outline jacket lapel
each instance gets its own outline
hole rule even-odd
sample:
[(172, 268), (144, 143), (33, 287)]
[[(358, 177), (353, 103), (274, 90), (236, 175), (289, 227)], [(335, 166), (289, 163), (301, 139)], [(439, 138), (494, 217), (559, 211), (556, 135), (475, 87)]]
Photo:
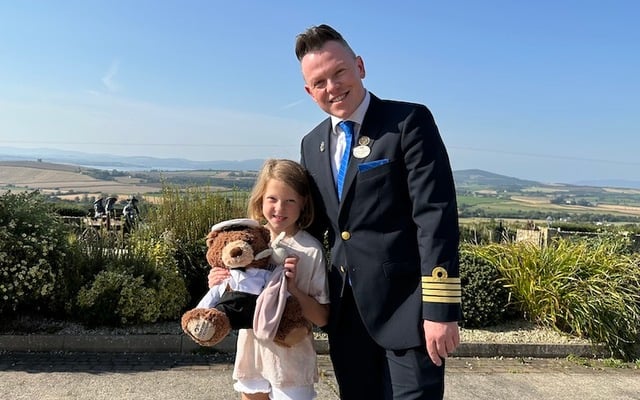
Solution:
[(318, 136), (319, 140), (317, 144), (318, 157), (317, 158), (319, 168), (315, 168), (319, 171), (318, 182), (319, 190), (323, 193), (329, 193), (325, 197), (325, 201), (329, 200), (331, 202), (327, 206), (337, 210), (339, 203), (337, 196), (337, 193), (331, 165), (332, 165), (331, 157), (332, 158), (330, 143), (332, 131), (332, 127), (329, 117), (318, 127)]

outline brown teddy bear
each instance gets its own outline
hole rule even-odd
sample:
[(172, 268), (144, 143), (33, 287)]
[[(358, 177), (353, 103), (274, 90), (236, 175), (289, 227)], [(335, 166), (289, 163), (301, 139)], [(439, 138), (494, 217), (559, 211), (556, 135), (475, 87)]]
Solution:
[[(272, 269), (283, 270), (277, 265), (270, 264), (270, 259), (280, 266), (284, 260), (283, 249), (279, 248), (273, 253), (278, 241), (274, 239), (274, 246), (270, 247), (270, 232), (253, 219), (234, 219), (215, 224), (206, 238), (207, 250), (206, 257), (210, 266), (230, 269), (231, 277), (210, 289), (195, 308), (184, 313), (181, 320), (182, 330), (197, 343), (204, 346), (214, 346), (227, 336), (231, 330), (242, 329), (252, 329), (254, 325), (254, 315), (258, 297), (268, 283), (271, 288), (269, 294), (260, 299), (259, 310), (279, 310), (270, 313), (268, 318), (277, 319), (273, 328), (277, 327), (274, 332), (263, 333), (261, 337), (266, 337), (281, 345), (289, 347), (295, 345), (311, 331), (311, 323), (304, 318), (299, 304), (295, 298), (286, 293), (286, 286), (275, 289), (281, 294), (275, 293), (273, 287), (287, 282), (279, 276), (272, 276)], [(261, 332), (264, 325), (259, 323)]]

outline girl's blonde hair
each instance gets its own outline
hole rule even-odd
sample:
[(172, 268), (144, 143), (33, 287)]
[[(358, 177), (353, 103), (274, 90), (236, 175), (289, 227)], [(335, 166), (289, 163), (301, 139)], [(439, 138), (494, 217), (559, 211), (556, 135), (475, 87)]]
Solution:
[(311, 225), (314, 217), (314, 210), (308, 175), (306, 170), (298, 163), (294, 161), (285, 159), (267, 159), (261, 169), (250, 196), (248, 206), (248, 217), (260, 221), (264, 221), (262, 210), (263, 197), (265, 193), (268, 182), (273, 179), (280, 181), (291, 187), (295, 192), (303, 198), (303, 202), (300, 215), (296, 223), (300, 229), (304, 229)]

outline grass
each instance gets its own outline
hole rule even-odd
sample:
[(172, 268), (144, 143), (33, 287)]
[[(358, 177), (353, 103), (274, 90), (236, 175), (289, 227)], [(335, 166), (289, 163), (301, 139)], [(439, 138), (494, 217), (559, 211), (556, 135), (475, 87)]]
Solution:
[(548, 246), (541, 247), (528, 243), (493, 244), (474, 248), (478, 256), (483, 258), (500, 270), (504, 278), (504, 284), (511, 290), (515, 300), (527, 318), (540, 325), (606, 345), (614, 356), (626, 359), (633, 357), (635, 344), (640, 336), (640, 329), (637, 324), (640, 319), (640, 260), (637, 255), (625, 254), (619, 243), (612, 241), (594, 242), (559, 240)]

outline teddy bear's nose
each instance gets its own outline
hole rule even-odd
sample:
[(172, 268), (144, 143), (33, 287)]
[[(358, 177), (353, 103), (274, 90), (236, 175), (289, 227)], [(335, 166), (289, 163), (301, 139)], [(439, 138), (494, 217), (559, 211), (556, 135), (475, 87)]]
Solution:
[(231, 249), (229, 253), (231, 257), (238, 257), (242, 255), (243, 253), (242, 249), (238, 247), (234, 247), (236, 248)]

